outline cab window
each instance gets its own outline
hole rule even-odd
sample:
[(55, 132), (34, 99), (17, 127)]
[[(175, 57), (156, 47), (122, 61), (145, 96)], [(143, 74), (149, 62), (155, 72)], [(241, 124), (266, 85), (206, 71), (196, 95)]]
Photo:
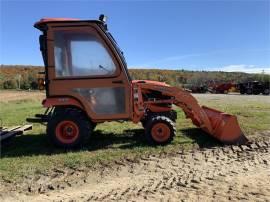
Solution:
[(100, 39), (95, 35), (88, 32), (78, 31), (56, 31), (54, 34), (54, 49), (55, 65), (56, 77), (83, 76), (109, 76), (115, 74), (116, 66), (108, 51)]

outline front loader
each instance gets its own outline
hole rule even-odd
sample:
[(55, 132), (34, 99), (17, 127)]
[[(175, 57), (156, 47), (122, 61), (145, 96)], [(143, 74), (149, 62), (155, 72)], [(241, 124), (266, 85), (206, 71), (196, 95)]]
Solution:
[(86, 20), (59, 18), (50, 18), (42, 19), (33, 26), (43, 32), (39, 39), (45, 66), (45, 73), (44, 87), (46, 91), (46, 98), (42, 103), (47, 109), (45, 114), (39, 114), (34, 118), (28, 120), (34, 122), (47, 122), (47, 134), (55, 145), (66, 148), (79, 147), (91, 133), (97, 124), (107, 121), (131, 121), (135, 123), (141, 123), (145, 129), (145, 135), (150, 144), (163, 145), (172, 141), (176, 133), (175, 124), (177, 115), (171, 106), (175, 105), (183, 109), (187, 118), (191, 119), (194, 124), (221, 142), (229, 144), (243, 144), (247, 142), (247, 138), (243, 134), (240, 128), (236, 117), (198, 104), (197, 100), (188, 92), (180, 88), (170, 86), (162, 82), (143, 80), (132, 80), (128, 73), (127, 66), (123, 53), (108, 30), (104, 15), (100, 15), (99, 20)]

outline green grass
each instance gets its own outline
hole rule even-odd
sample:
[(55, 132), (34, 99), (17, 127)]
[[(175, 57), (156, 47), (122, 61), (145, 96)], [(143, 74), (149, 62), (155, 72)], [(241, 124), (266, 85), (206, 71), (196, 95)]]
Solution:
[[(126, 157), (132, 158), (138, 155), (153, 153), (170, 152), (184, 148), (190, 148), (193, 144), (208, 146), (216, 146), (218, 143), (193, 126), (190, 120), (185, 119), (182, 111), (177, 109), (178, 116), (177, 125), (177, 135), (172, 143), (163, 147), (154, 147), (148, 146), (144, 138), (144, 131), (140, 124), (136, 125), (129, 122), (124, 123), (110, 122), (98, 125), (90, 141), (85, 144), (84, 148), (74, 151), (67, 151), (56, 148), (49, 143), (45, 135), (45, 127), (39, 124), (34, 124), (33, 129), (22, 136), (18, 136), (1, 147), (0, 174), (2, 179), (8, 179), (12, 181), (19, 181), (28, 176), (49, 172), (54, 169), (69, 168), (93, 167), (99, 162), (111, 162)], [(237, 115), (241, 127), (248, 137), (254, 136), (255, 132), (261, 131), (270, 130), (270, 105), (264, 100), (245, 100), (244, 104), (237, 101), (232, 97), (215, 99), (209, 99), (207, 96), (198, 98), (202, 104)], [(7, 103), (0, 103), (0, 116), (3, 120), (5, 126), (10, 126), (25, 124), (25, 118), (34, 116), (35, 113), (41, 113), (45, 110), (41, 106), (39, 101), (23, 100), (25, 101), (15, 101)]]

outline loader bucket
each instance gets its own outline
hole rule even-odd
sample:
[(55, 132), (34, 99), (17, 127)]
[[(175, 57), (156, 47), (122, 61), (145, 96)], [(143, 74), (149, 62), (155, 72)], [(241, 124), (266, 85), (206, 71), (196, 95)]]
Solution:
[(225, 113), (205, 106), (202, 106), (203, 111), (204, 111), (208, 118), (213, 129), (210, 135), (217, 139), (223, 143), (228, 144), (245, 144), (249, 141), (248, 140), (245, 136), (241, 130), (237, 120), (236, 116), (228, 114)]

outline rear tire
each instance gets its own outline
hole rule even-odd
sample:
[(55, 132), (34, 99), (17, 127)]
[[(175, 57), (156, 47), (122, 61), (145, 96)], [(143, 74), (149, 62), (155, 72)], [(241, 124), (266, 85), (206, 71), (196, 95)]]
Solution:
[(47, 126), (47, 134), (51, 142), (58, 147), (64, 148), (67, 149), (71, 149), (79, 147), (83, 145), (83, 144), (89, 137), (92, 132), (93, 128), (90, 122), (84, 114), (83, 112), (77, 109), (71, 108), (67, 108), (53, 114)]
[(264, 89), (263, 94), (265, 95), (269, 95), (270, 94), (270, 90), (268, 89)]
[(148, 121), (145, 127), (145, 133), (147, 141), (152, 145), (165, 145), (171, 142), (176, 134), (176, 131), (174, 122), (172, 120), (165, 116), (155, 116), (148, 120)]
[(145, 120), (141, 120), (141, 124), (145, 129), (147, 122), (147, 120), (143, 119)]

